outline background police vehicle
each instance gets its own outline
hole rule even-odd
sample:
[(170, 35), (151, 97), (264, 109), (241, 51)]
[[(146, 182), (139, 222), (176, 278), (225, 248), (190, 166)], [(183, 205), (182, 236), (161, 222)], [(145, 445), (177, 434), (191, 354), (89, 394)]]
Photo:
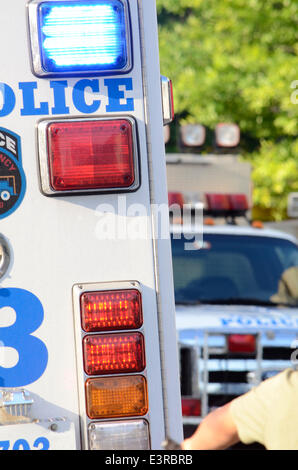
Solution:
[[(0, 233), (0, 448), (17, 450), (102, 449), (159, 449), (166, 436), (180, 442), (182, 431), (173, 285), (171, 273), (170, 240), (157, 239), (151, 205), (167, 204), (166, 173), (164, 154), (163, 124), (170, 122), (172, 113), (170, 80), (160, 77), (155, 0), (20, 0), (5, 3), (0, 17), (1, 61), (0, 88)], [(144, 236), (134, 236), (139, 226), (146, 230)]]
[[(204, 209), (204, 226), (184, 223), (174, 218), (171, 227), (177, 327), (180, 349), (180, 370), (183, 418), (185, 434), (189, 435), (209, 411), (228, 402), (279, 371), (297, 362), (298, 328), (298, 250), (297, 239), (293, 236), (277, 230), (263, 228), (262, 224), (249, 224), (249, 191), (244, 194), (239, 194), (239, 180), (243, 177), (240, 187), (245, 191), (249, 186), (250, 173), (248, 168), (243, 168), (238, 179), (229, 177), (243, 164), (236, 157), (210, 157), (169, 155), (168, 163), (169, 203), (186, 204), (186, 208), (194, 208), (200, 200)], [(214, 191), (204, 194), (193, 194), (198, 179), (200, 189)], [(185, 176), (185, 192), (181, 193), (183, 184), (179, 177), (182, 172)]]

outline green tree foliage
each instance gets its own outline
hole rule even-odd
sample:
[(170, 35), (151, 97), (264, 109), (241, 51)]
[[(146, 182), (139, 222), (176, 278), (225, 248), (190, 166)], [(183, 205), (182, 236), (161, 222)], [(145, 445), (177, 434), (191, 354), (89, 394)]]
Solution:
[(160, 29), (160, 48), (162, 73), (173, 78), (175, 98), (175, 108), (182, 122), (199, 122), (213, 129), (218, 122), (235, 122), (239, 124), (242, 134), (242, 151), (245, 157), (252, 161), (254, 169), (255, 205), (261, 208), (267, 217), (279, 219), (285, 216), (287, 194), (298, 189), (298, 148), (297, 129), (298, 107), (291, 99), (294, 90), (291, 85), (298, 77), (298, 0), (157, 0)]

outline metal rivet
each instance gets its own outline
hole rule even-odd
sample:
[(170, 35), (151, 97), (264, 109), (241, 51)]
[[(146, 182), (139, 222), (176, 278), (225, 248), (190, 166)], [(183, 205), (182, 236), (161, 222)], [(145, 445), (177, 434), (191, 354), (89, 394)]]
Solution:
[(11, 258), (8, 244), (2, 234), (0, 234), (0, 280), (5, 275), (9, 267), (10, 262), (10, 258)]

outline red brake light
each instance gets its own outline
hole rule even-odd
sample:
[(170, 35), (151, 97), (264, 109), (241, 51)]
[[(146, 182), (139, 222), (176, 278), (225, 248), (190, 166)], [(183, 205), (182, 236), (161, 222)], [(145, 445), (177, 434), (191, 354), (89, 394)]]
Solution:
[(201, 402), (199, 399), (187, 398), (182, 398), (182, 415), (185, 416), (201, 416)]
[(120, 290), (100, 292), (87, 292), (81, 295), (81, 320), (83, 330), (87, 332), (94, 332), (133, 329), (137, 329), (141, 327), (143, 323), (142, 306), (141, 294), (138, 290), (130, 289), (125, 290)]
[(254, 353), (256, 350), (256, 337), (253, 335), (247, 335), (233, 334), (228, 336), (228, 351), (232, 353)]
[(72, 121), (54, 122), (49, 124), (47, 130), (49, 177), (50, 185), (54, 191), (96, 190), (129, 188), (135, 183), (133, 123), (130, 119), (99, 120)]
[(127, 333), (123, 334), (110, 334), (86, 336), (83, 340), (84, 366), (86, 374), (91, 375), (98, 375), (120, 373), (141, 372), (145, 367), (145, 362), (144, 339), (142, 333)]
[(225, 194), (212, 194), (208, 193), (207, 192), (206, 197), (208, 208), (209, 210), (218, 211), (226, 211), (230, 210), (230, 205), (229, 196)]

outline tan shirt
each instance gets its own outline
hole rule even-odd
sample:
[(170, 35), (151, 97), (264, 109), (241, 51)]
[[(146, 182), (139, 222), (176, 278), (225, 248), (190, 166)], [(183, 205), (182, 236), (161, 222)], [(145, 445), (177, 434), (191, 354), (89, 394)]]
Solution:
[(267, 380), (246, 394), (239, 397), (232, 402), (230, 410), (236, 425), (240, 439), (243, 443), (248, 444), (258, 442), (263, 445), (269, 450), (298, 450), (298, 371), (288, 369), (274, 377)]

